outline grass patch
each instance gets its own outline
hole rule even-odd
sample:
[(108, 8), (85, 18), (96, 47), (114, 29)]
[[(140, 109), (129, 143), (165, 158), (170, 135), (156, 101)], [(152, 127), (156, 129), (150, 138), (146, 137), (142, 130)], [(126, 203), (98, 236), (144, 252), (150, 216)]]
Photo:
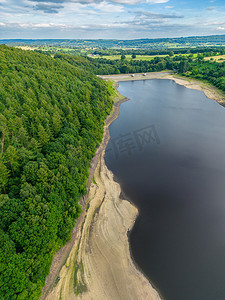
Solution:
[[(166, 55), (136, 55), (136, 58), (134, 59), (132, 59), (132, 55), (124, 55), (126, 56), (126, 60), (130, 61), (131, 60), (136, 60), (150, 61), (154, 59), (156, 57), (160, 57), (162, 58), (168, 56), (168, 54)], [(119, 55), (103, 55), (102, 58), (110, 60), (119, 60), (121, 59), (121, 55), (117, 54)], [(189, 54), (189, 53), (187, 54), (176, 54), (173, 56), (188, 56)], [(99, 58), (99, 56), (95, 56), (97, 57), (92, 57), (95, 58)], [(194, 53), (193, 58), (195, 55)]]
[(93, 180), (92, 180), (95, 185), (97, 184), (94, 177), (93, 176)]
[[(90, 207), (90, 202), (88, 202), (86, 208), (86, 213), (89, 209)], [(86, 216), (85, 215), (85, 217), (86, 217)]]
[(207, 61), (211, 60), (219, 62), (224, 62), (225, 58), (225, 55), (216, 55), (218, 56), (205, 57), (204, 59)]
[[(132, 59), (132, 55), (126, 55), (126, 60), (146, 60), (144, 61), (148, 60), (149, 61), (154, 59), (154, 57), (164, 57), (167, 55), (151, 55), (153, 56), (147, 55), (137, 55), (135, 59)], [(119, 60), (121, 59), (121, 55), (108, 55), (110, 56), (104, 55), (106, 56), (102, 56), (103, 58), (111, 60)]]

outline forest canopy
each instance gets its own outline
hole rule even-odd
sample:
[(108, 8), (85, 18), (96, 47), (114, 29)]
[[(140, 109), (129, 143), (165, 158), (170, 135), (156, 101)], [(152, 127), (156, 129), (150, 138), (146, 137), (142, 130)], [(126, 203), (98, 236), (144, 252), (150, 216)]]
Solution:
[(111, 110), (113, 101), (111, 96), (112, 86), (86, 70), (90, 68), (91, 61), (86, 61), (86, 65), (73, 66), (65, 60), (55, 59), (40, 53), (12, 48), (2, 45), (0, 49), (0, 196), (0, 299), (38, 299), (50, 268), (53, 256), (58, 249), (69, 239), (76, 220), (82, 210), (79, 204), (80, 197), (86, 193), (86, 183), (91, 160), (102, 139), (103, 134), (104, 120)]

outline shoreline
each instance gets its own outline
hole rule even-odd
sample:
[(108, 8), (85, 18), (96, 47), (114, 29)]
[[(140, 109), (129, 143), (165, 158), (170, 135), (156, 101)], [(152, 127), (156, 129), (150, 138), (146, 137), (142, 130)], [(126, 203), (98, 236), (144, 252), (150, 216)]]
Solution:
[[(119, 116), (119, 106), (128, 99), (119, 95), (117, 90), (118, 96), (115, 100), (112, 112), (105, 121), (104, 134), (103, 141), (98, 149), (91, 165), (90, 174), (88, 182), (88, 194), (81, 202), (83, 209), (82, 215), (78, 220), (71, 241), (59, 251), (66, 253), (63, 263), (59, 267), (57, 271), (54, 267), (54, 260), (52, 265), (50, 274), (46, 280), (46, 285), (43, 290), (40, 300), (45, 299), (51, 300), (56, 299), (79, 299), (83, 300), (96, 299), (141, 299), (158, 300), (162, 299), (159, 294), (152, 286), (150, 281), (134, 261), (130, 251), (129, 234), (135, 222), (138, 215), (138, 209), (126, 199), (122, 200), (120, 197), (125, 198), (119, 184), (115, 181), (112, 173), (107, 169), (104, 159), (105, 149), (110, 138), (109, 133), (109, 125)], [(154, 79), (170, 79), (175, 81), (176, 83), (192, 89), (203, 91), (208, 98), (216, 100), (220, 104), (225, 104), (225, 98), (215, 89), (203, 86), (204, 83), (199, 84), (192, 80), (187, 80), (180, 77), (175, 77), (172, 72), (159, 72), (148, 74), (144, 78), (142, 74), (135, 74), (135, 78), (131, 79), (130, 75), (114, 75), (100, 76), (105, 80), (113, 80), (118, 87), (118, 81), (124, 81)], [(115, 262), (111, 264), (115, 258), (118, 262), (119, 253), (123, 253), (122, 258), (124, 265), (124, 274), (121, 270), (121, 256), (119, 264)], [(55, 273), (56, 277), (51, 279), (49, 284), (47, 280), (51, 273)], [(111, 246), (116, 244), (120, 250), (119, 252)], [(135, 287), (132, 291), (132, 282), (135, 282)], [(111, 234), (116, 233), (116, 241)], [(106, 258), (106, 252), (108, 260), (112, 256), (109, 263)], [(92, 183), (93, 176), (96, 184)], [(118, 221), (112, 224), (113, 219)], [(67, 251), (64, 248), (69, 244)], [(99, 232), (104, 238), (101, 239)], [(88, 202), (86, 211), (86, 201)], [(107, 228), (107, 232), (102, 229)], [(98, 245), (102, 245), (100, 250)], [(104, 236), (108, 235), (108, 239)]]
[[(46, 278), (45, 285), (42, 289), (42, 293), (38, 300), (51, 299), (57, 299), (55, 298), (49, 298), (49, 295), (54, 288), (57, 284), (59, 280), (59, 274), (69, 257), (74, 247), (78, 247), (79, 245), (82, 233), (82, 226), (85, 221), (86, 216), (87, 212), (87, 201), (89, 196), (90, 190), (91, 185), (93, 181), (95, 171), (97, 167), (98, 162), (102, 153), (105, 149), (107, 145), (110, 138), (109, 133), (108, 127), (119, 115), (119, 108), (122, 103), (128, 101), (129, 99), (121, 95), (117, 91), (117, 97), (114, 97), (114, 102), (112, 110), (110, 114), (105, 121), (103, 138), (101, 143), (97, 150), (95, 155), (92, 160), (90, 164), (89, 175), (87, 182), (87, 194), (83, 196), (80, 200), (80, 204), (82, 208), (82, 212), (76, 222), (74, 229), (73, 228), (71, 239), (63, 247), (59, 249), (57, 253), (54, 255), (49, 274)], [(116, 92), (118, 86), (116, 83)]]
[(186, 87), (187, 88), (196, 90), (201, 91), (204, 93), (207, 98), (217, 101), (217, 103), (223, 106), (225, 106), (225, 94), (221, 91), (215, 87), (209, 84), (202, 81), (196, 80), (197, 79), (188, 78), (176, 75), (171, 75), (173, 76), (168, 76), (164, 79), (170, 79), (174, 81), (178, 84)]
[(111, 80), (115, 81), (116, 84), (121, 81), (135, 81), (139, 80), (160, 79), (167, 79), (172, 80), (176, 83), (190, 89), (198, 90), (203, 92), (207, 98), (217, 101), (220, 105), (225, 106), (225, 93), (224, 93), (217, 88), (208, 83), (196, 79), (190, 78), (175, 74), (171, 71), (163, 71), (159, 72), (154, 72), (144, 73), (146, 74), (144, 77), (143, 73), (135, 73), (133, 78), (130, 74), (107, 75), (99, 76), (101, 78), (105, 80)]
[[(52, 264), (50, 273), (46, 279), (46, 284), (39, 299), (55, 300), (79, 299), (83, 300), (108, 299), (129, 299), (134, 300), (138, 299), (161, 300), (157, 292), (151, 285), (149, 281), (143, 273), (136, 267), (130, 254), (130, 248), (128, 240), (128, 233), (132, 228), (135, 222), (138, 212), (137, 208), (125, 199), (121, 199), (122, 192), (119, 183), (114, 181), (112, 172), (107, 169), (104, 158), (105, 154), (105, 149), (110, 138), (109, 131), (109, 126), (119, 115), (119, 108), (121, 104), (129, 99), (120, 95), (117, 90), (117, 97), (114, 98), (114, 103), (112, 112), (105, 121), (104, 134), (103, 140), (96, 153), (91, 164), (90, 174), (88, 182), (90, 185), (87, 196), (81, 201), (82, 206), (87, 203), (86, 210), (83, 208), (82, 214), (78, 220), (71, 241), (66, 244), (55, 256)], [(61, 252), (65, 254), (64, 261), (59, 262), (57, 257)], [(56, 268), (58, 263), (58, 271)]]

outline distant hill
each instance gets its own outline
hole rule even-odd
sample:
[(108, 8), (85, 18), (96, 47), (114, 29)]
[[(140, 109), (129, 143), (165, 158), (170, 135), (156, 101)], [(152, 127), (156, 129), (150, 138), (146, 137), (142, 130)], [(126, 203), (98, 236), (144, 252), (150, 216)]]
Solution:
[(14, 46), (37, 46), (44, 45), (66, 47), (70, 47), (74, 48), (79, 47), (87, 47), (110, 48), (126, 48), (149, 49), (166, 49), (170, 48), (191, 47), (196, 47), (225, 46), (225, 35), (214, 35), (210, 36), (199, 36), (189, 37), (171, 38), (149, 39), (122, 40), (117, 40), (111, 39), (107, 40), (103, 39), (94, 40), (72, 39), (37, 39), (39, 40), (31, 39), (10, 39), (0, 40), (0, 44), (4, 44)]

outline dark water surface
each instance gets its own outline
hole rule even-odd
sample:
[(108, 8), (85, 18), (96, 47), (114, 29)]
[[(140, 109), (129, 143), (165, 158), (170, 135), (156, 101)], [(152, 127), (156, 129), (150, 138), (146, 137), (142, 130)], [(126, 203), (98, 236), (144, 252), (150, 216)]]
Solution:
[(140, 213), (130, 237), (131, 249), (134, 259), (161, 294), (165, 300), (225, 300), (225, 109), (214, 101), (207, 98), (202, 92), (185, 88), (170, 80), (146, 80), (130, 82), (120, 82), (119, 93), (132, 99), (121, 105), (119, 118), (111, 124), (110, 129), (111, 139), (108, 145), (105, 159), (108, 167), (119, 181), (125, 193), (139, 209)]

